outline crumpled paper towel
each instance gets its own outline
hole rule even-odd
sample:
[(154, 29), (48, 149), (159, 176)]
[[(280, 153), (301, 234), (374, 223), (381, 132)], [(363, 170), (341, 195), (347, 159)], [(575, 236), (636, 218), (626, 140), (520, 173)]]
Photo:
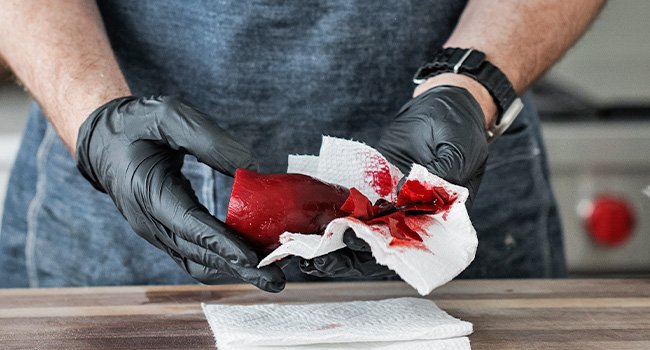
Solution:
[(429, 300), (417, 298), (397, 298), (378, 301), (361, 301), (334, 303), (290, 305), (273, 304), (241, 305), (202, 304), (203, 310), (214, 334), (218, 349), (380, 349), (385, 350), (436, 349), (453, 350), (470, 349), (468, 335), (472, 333), (472, 324), (452, 317)]
[[(391, 237), (387, 228), (384, 224), (368, 225), (352, 218), (337, 218), (326, 227), (324, 236), (285, 232), (280, 238), (281, 245), (261, 261), (258, 266), (262, 267), (290, 255), (296, 255), (308, 259), (323, 255), (344, 247), (343, 234), (350, 227), (359, 238), (367, 242), (377, 262), (393, 270), (406, 282), (415, 288), (421, 295), (425, 295), (454, 278), (468, 266), (474, 259), (478, 243), (476, 232), (472, 225), (464, 203), (468, 196), (468, 192), (466, 188), (449, 183), (437, 176), (431, 174), (422, 166), (414, 164), (406, 180), (416, 180), (436, 186), (443, 186), (448, 192), (457, 193), (457, 199), (448, 211), (434, 215), (426, 214), (418, 215), (429, 221), (422, 236), (424, 246), (429, 250), (390, 246)], [(403, 176), (399, 169), (391, 164), (377, 151), (371, 147), (359, 142), (324, 136), (322, 142), (319, 156), (289, 156), (288, 173), (300, 173), (349, 188), (355, 187), (374, 203), (379, 197), (393, 202), (397, 195), (396, 185)], [(393, 188), (387, 191), (385, 186), (378, 186), (378, 181), (390, 184)]]

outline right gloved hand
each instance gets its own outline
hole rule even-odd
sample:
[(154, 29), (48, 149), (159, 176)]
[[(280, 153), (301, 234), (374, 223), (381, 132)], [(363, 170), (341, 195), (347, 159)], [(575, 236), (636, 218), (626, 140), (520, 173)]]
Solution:
[(281, 269), (273, 265), (257, 269), (258, 257), (237, 234), (211, 215), (198, 201), (188, 181), (180, 172), (185, 153), (192, 154), (200, 161), (225, 174), (233, 175), (236, 168), (256, 169), (256, 162), (246, 147), (237, 142), (205, 114), (173, 97), (149, 98), (123, 97), (109, 102), (94, 111), (80, 127), (76, 148), (78, 169), (97, 189), (108, 193), (136, 233), (158, 248), (164, 251), (192, 277), (206, 284), (217, 283), (224, 277), (233, 277), (253, 284), (259, 288), (271, 292), (280, 292), (287, 281)]
[(424, 92), (406, 103), (400, 110), (395, 118), (384, 130), (376, 148), (393, 164), (397, 165), (404, 174), (409, 173), (413, 162), (425, 166), (429, 172), (455, 184), (466, 187), (470, 192), (466, 205), (469, 209), (477, 193), (485, 168), (488, 155), (488, 145), (485, 130), (485, 119), (481, 107), (475, 98), (467, 89), (455, 86), (436, 86)]
[(312, 259), (300, 259), (299, 267), (303, 273), (318, 277), (331, 277), (344, 278), (367, 277), (382, 277), (395, 276), (395, 273), (386, 266), (378, 264), (376, 260), (373, 256), (369, 245), (363, 240), (357, 237), (352, 229), (348, 229), (344, 232), (343, 239), (346, 247)]

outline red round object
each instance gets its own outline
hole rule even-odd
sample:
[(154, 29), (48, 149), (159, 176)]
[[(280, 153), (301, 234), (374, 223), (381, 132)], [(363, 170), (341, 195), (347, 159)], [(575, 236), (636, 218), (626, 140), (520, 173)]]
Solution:
[(601, 195), (593, 200), (591, 213), (586, 217), (586, 224), (588, 232), (594, 241), (602, 245), (609, 246), (617, 246), (622, 244), (628, 240), (632, 234), (635, 223), (635, 219), (633, 209), (625, 199), (618, 197), (607, 195)]

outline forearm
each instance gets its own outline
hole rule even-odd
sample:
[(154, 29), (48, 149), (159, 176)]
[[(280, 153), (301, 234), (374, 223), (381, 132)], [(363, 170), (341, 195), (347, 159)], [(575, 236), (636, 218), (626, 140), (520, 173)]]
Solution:
[[(491, 1), (479, 0), (470, 0), (452, 34), (444, 46), (449, 47), (474, 48), (486, 53), (487, 59), (501, 69), (511, 81), (516, 92), (520, 94), (558, 60), (573, 44), (587, 28), (602, 6), (604, 0), (495, 0)], [(479, 100), (488, 119), (497, 111), (490, 98), (485, 101), (485, 89), (477, 83), (476, 93), (482, 96)], [(444, 84), (447, 78), (437, 79), (419, 89)], [(475, 84), (468, 81), (467, 84)]]
[(86, 0), (48, 1), (25, 0), (4, 1), (0, 19), (0, 55), (16, 76), (39, 103), (68, 148), (73, 154), (79, 126), (94, 109), (111, 99), (130, 94), (129, 89), (115, 59), (104, 29), (102, 21), (94, 1)]

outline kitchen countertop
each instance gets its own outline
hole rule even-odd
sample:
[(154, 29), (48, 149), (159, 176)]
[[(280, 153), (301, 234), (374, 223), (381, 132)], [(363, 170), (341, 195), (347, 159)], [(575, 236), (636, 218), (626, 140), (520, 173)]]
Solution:
[[(401, 282), (367, 282), (363, 283), (329, 283), (289, 284), (284, 292), (277, 294), (264, 293), (248, 285), (116, 287), (45, 289), (0, 289), (0, 342), (2, 349), (174, 349), (214, 349), (212, 335), (200, 307), (201, 302), (234, 304), (312, 302), (325, 302), (380, 299), (403, 296), (418, 296), (413, 289)], [(470, 337), (473, 349), (650, 349), (650, 279), (569, 279), (565, 280), (455, 280), (427, 296), (452, 315), (474, 324), (474, 333)]]

